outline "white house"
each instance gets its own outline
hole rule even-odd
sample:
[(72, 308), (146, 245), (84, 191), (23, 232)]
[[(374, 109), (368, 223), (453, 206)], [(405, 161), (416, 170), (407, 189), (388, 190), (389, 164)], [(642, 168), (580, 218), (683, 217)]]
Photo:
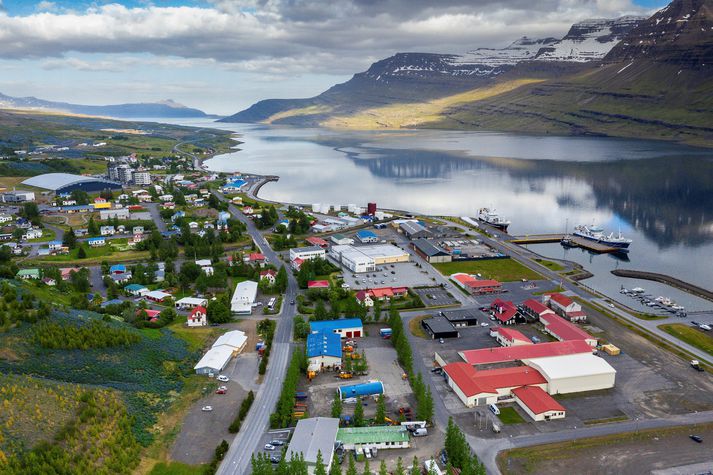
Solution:
[(290, 261), (294, 261), (296, 259), (300, 259), (304, 261), (319, 258), (325, 259), (326, 253), (324, 249), (318, 246), (308, 246), (304, 247), (290, 249)]
[(266, 269), (268, 270), (261, 271), (260, 274), (260, 280), (267, 280), (270, 285), (274, 285), (276, 280), (276, 277), (277, 273), (272, 269)]
[(28, 229), (22, 237), (23, 240), (27, 240), (38, 239), (42, 237), (43, 233), (42, 229), (34, 228), (30, 229)]
[(10, 215), (4, 214), (0, 214), (0, 223), (4, 223), (9, 222), (13, 220), (13, 217)]
[(104, 237), (95, 237), (87, 239), (87, 244), (91, 247), (100, 247), (105, 245), (106, 241)]
[(114, 235), (116, 231), (115, 230), (114, 226), (101, 226), (100, 229), (100, 234), (103, 236), (109, 236)]
[(237, 284), (235, 291), (231, 300), (231, 310), (233, 314), (250, 315), (252, 312), (252, 307), (255, 301), (257, 294), (258, 286), (257, 282), (251, 281), (245, 281)]
[(183, 310), (188, 309), (192, 309), (196, 307), (203, 306), (203, 307), (207, 305), (207, 299), (190, 297), (184, 297), (175, 302), (176, 309)]
[(187, 327), (198, 327), (207, 325), (207, 313), (206, 309), (202, 306), (196, 306), (187, 317)]

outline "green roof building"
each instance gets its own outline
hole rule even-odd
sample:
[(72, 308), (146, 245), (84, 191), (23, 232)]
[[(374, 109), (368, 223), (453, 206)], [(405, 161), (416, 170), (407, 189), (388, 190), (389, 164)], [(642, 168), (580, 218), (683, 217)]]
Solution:
[(337, 441), (341, 442), (346, 450), (354, 450), (360, 448), (375, 448), (379, 449), (406, 448), (410, 447), (410, 441), (408, 432), (406, 428), (402, 426), (373, 426), (371, 427), (360, 427), (340, 428), (337, 433)]
[(40, 274), (40, 270), (36, 268), (32, 269), (23, 269), (19, 270), (16, 276), (19, 279), (40, 279), (41, 275)]

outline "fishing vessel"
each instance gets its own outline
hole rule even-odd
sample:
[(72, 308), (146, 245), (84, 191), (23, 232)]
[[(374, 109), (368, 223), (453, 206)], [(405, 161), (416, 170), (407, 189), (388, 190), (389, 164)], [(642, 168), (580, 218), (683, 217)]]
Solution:
[(627, 249), (632, 242), (632, 240), (624, 237), (620, 231), (616, 234), (612, 233), (605, 235), (604, 231), (601, 227), (594, 225), (579, 225), (574, 228), (573, 235), (609, 246), (623, 249)]
[(494, 209), (492, 210), (488, 208), (480, 208), (477, 218), (481, 221), (494, 227), (506, 232), (508, 227), (511, 223), (511, 222), (498, 215)]

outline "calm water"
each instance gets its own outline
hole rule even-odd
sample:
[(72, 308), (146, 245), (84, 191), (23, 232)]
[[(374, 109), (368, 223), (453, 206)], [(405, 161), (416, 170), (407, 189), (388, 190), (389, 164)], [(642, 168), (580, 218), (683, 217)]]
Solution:
[(713, 308), (713, 303), (699, 300), (659, 284), (615, 278), (609, 271), (617, 267), (665, 273), (713, 289), (713, 151), (672, 144), (624, 139), (526, 136), (497, 133), (434, 131), (352, 132), (311, 129), (272, 128), (240, 124), (210, 124), (242, 134), (241, 150), (209, 160), (206, 165), (217, 171), (235, 171), (280, 175), (280, 181), (262, 187), (261, 196), (271, 200), (302, 203), (361, 204), (374, 200), (380, 207), (412, 210), (428, 214), (475, 215), (481, 206), (493, 207), (512, 221), (511, 234), (563, 232), (568, 225), (595, 223), (610, 231), (620, 230), (634, 240), (627, 262), (605, 255), (595, 256), (577, 249), (565, 251), (559, 244), (532, 246), (533, 250), (547, 256), (570, 259), (579, 262), (596, 275), (587, 284), (615, 297), (622, 284), (630, 288), (639, 285), (656, 295), (668, 295), (691, 309)]

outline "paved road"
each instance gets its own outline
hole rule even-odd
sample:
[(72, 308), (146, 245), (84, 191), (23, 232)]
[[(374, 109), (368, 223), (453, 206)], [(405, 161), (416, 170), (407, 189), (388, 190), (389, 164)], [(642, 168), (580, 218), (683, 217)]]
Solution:
[(158, 203), (145, 203), (145, 207), (147, 208), (151, 215), (153, 221), (157, 227), (158, 231), (163, 233), (168, 230), (167, 225), (161, 216), (158, 207)]
[[(269, 429), (269, 416), (274, 410), (281, 391), (292, 350), (291, 343), (293, 318), (296, 314), (296, 306), (289, 303), (295, 300), (298, 292), (298, 284), (292, 273), (288, 271), (288, 287), (283, 300), (283, 306), (278, 320), (269, 362), (264, 382), (256, 394), (256, 399), (239, 432), (230, 444), (230, 448), (218, 470), (218, 475), (241, 475), (250, 472), (250, 456), (257, 451), (262, 435)], [(274, 252), (252, 221), (241, 213), (234, 205), (230, 204), (228, 210), (234, 217), (246, 224), (248, 232), (262, 252), (271, 263), (279, 267), (280, 261), (278, 254)], [(220, 193), (213, 191), (214, 195), (223, 201), (227, 201)]]

